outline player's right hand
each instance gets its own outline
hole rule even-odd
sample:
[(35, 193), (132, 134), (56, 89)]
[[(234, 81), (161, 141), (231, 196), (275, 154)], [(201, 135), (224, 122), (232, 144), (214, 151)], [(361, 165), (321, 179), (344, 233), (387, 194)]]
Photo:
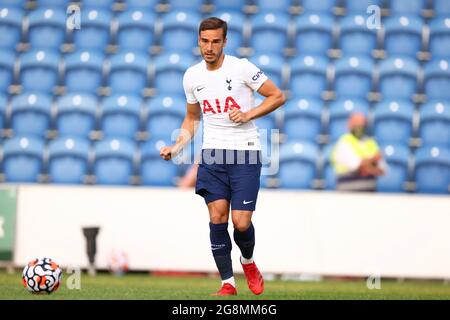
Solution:
[(170, 160), (172, 157), (172, 146), (165, 146), (160, 149), (160, 156), (165, 160)]
[(179, 147), (176, 146), (178, 145), (175, 145), (171, 146), (165, 146), (160, 149), (160, 156), (165, 160), (169, 160), (177, 156), (180, 150), (179, 151)]

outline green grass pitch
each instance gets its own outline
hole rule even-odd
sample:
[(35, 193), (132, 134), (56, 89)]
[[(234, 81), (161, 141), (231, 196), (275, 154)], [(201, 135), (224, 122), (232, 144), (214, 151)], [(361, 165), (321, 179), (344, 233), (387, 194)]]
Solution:
[[(67, 276), (63, 274), (63, 282), (58, 291), (50, 295), (37, 295), (31, 294), (21, 285), (21, 274), (17, 272), (12, 275), (0, 270), (0, 299), (33, 299), (56, 300), (81, 299), (145, 299), (154, 300), (163, 299), (167, 300), (190, 299), (202, 300), (209, 299), (218, 299), (209, 295), (218, 289), (219, 280), (215, 278), (203, 277), (196, 278), (190, 277), (182, 277), (152, 276), (145, 274), (129, 274), (120, 278), (107, 274), (100, 274), (94, 277), (83, 274), (81, 278), (81, 290), (68, 290), (67, 285)], [(220, 298), (221, 299), (266, 300), (287, 299), (285, 300), (325, 299), (450, 299), (450, 285), (445, 284), (441, 281), (415, 281), (411, 280), (400, 282), (389, 280), (381, 280), (381, 289), (368, 290), (364, 280), (328, 280), (317, 282), (304, 282), (275, 280), (266, 282), (266, 291), (260, 296), (253, 295), (248, 289), (244, 278), (237, 276), (237, 283), (238, 295), (234, 297)]]

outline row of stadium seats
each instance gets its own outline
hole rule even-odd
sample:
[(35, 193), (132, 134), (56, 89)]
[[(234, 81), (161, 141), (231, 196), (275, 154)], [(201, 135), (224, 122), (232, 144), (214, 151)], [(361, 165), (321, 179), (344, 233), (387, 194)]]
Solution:
[[(380, 143), (390, 172), (378, 181), (378, 190), (397, 192), (406, 191), (448, 193), (450, 181), (449, 149), (450, 145), (450, 74), (448, 68), (450, 53), (450, 6), (447, 0), (364, 0), (242, 1), (238, 0), (192, 1), (131, 0), (127, 1), (99, 0), (71, 2), (81, 6), (81, 30), (66, 31), (68, 1), (52, 0), (26, 1), (0, 0), (0, 127), (3, 139), (1, 145), (1, 171), (6, 182), (37, 182), (137, 185), (172, 185), (186, 168), (159, 159), (159, 147), (170, 142), (172, 132), (179, 127), (183, 117), (185, 101), (181, 84), (184, 71), (199, 58), (195, 50), (198, 24), (202, 17), (218, 15), (229, 22), (227, 53), (248, 57), (288, 94), (289, 99), (284, 107), (256, 122), (261, 129), (279, 128), (283, 136), (280, 153), (280, 170), (274, 176), (262, 176), (262, 185), (270, 187), (316, 189), (334, 189), (335, 177), (329, 162), (333, 142), (346, 130), (347, 116), (355, 110), (369, 115), (370, 131)], [(388, 10), (381, 11), (383, 26), (380, 30), (367, 28), (371, 13), (365, 10), (373, 3)], [(263, 149), (275, 152), (263, 136)], [(202, 4), (215, 4), (206, 10)], [(256, 5), (251, 10), (245, 5)]]
[[(450, 14), (450, 6), (446, 0), (280, 0), (276, 1), (268, 0), (193, 0), (189, 1), (179, 0), (90, 0), (81, 1), (60, 0), (39, 0), (36, 5), (40, 8), (50, 7), (53, 8), (58, 7), (65, 8), (72, 2), (79, 3), (84, 7), (109, 9), (109, 10), (117, 8), (114, 4), (123, 4), (126, 9), (143, 8), (150, 8), (153, 10), (158, 10), (158, 5), (168, 5), (166, 10), (181, 9), (185, 9), (201, 11), (209, 11), (204, 8), (205, 5), (213, 8), (208, 10), (225, 10), (244, 11), (249, 6), (255, 7), (249, 12), (260, 11), (287, 11), (293, 7), (300, 7), (306, 11), (312, 11), (333, 12), (334, 8), (339, 7), (348, 12), (365, 12), (370, 5), (376, 5), (384, 9), (388, 9), (394, 13), (411, 14), (420, 14), (425, 10), (432, 10), (444, 14)], [(24, 8), (27, 2), (24, 0), (2, 0), (0, 4), (7, 7)], [(121, 5), (119, 10), (123, 10)]]
[[(196, 61), (193, 56), (174, 53), (160, 55), (151, 60), (145, 55), (133, 52), (119, 53), (106, 58), (102, 55), (85, 51), (67, 55), (63, 61), (57, 53), (45, 51), (34, 51), (22, 54), (17, 61), (14, 55), (5, 51), (0, 51), (0, 92), (7, 92), (11, 84), (20, 84), (23, 91), (34, 91), (48, 93), (53, 93), (56, 86), (65, 86), (68, 92), (81, 92), (97, 94), (100, 87), (109, 86), (114, 93), (143, 95), (145, 88), (155, 88), (157, 93), (183, 93), (182, 80), (185, 70)], [(358, 56), (349, 56), (330, 62), (326, 57), (306, 55), (293, 58), (288, 64), (279, 56), (267, 55), (258, 55), (249, 59), (258, 66), (279, 86), (283, 89), (291, 90), (293, 96), (306, 96), (319, 97), (326, 91), (336, 91), (337, 98), (349, 97), (366, 99), (371, 92), (379, 92), (384, 99), (413, 99), (414, 95), (424, 93), (429, 100), (438, 99), (450, 99), (450, 93), (447, 89), (450, 85), (449, 59), (434, 60), (427, 62), (422, 68), (414, 59), (397, 57), (381, 60), (376, 64), (370, 57)]]
[[(229, 23), (229, 37), (228, 50), (235, 55), (240, 47), (249, 47), (259, 53), (283, 53), (286, 48), (294, 48), (299, 53), (324, 54), (330, 49), (341, 49), (346, 54), (371, 54), (374, 49), (385, 49), (387, 55), (407, 55), (415, 57), (418, 51), (429, 51), (435, 57), (449, 56), (450, 46), (450, 19), (444, 16), (436, 17), (428, 25), (419, 17), (402, 15), (390, 17), (382, 21), (383, 28), (368, 28), (367, 23), (368, 16), (362, 15), (350, 15), (337, 21), (329, 14), (306, 13), (294, 19), (287, 14), (277, 13), (260, 13), (248, 19), (242, 14), (234, 12), (214, 12)], [(92, 50), (103, 51), (110, 45), (116, 45), (122, 50), (142, 51), (147, 52), (152, 46), (157, 45), (168, 51), (192, 51), (197, 45), (197, 33), (198, 23), (201, 19), (201, 15), (187, 11), (173, 11), (159, 18), (152, 12), (140, 10), (123, 12), (115, 20), (110, 12), (97, 9), (83, 10), (81, 17), (82, 27), (66, 35), (67, 27), (67, 16), (64, 10), (48, 9), (39, 9), (31, 12), (25, 20), (23, 13), (14, 9), (4, 8), (0, 10), (0, 48), (15, 48), (18, 43), (27, 43), (31, 49), (59, 50), (64, 43), (72, 43), (77, 50)], [(267, 45), (267, 38), (271, 38), (271, 45)]]
[[(173, 185), (180, 174), (180, 166), (163, 160), (159, 156), (159, 148), (167, 143), (162, 140), (151, 140), (138, 147), (133, 141), (125, 139), (105, 139), (92, 145), (89, 141), (79, 138), (65, 137), (49, 142), (47, 147), (43, 140), (33, 137), (22, 136), (3, 141), (3, 167), (4, 177), (7, 182), (33, 182), (42, 181), (44, 173), (47, 181), (54, 183), (74, 184), (91, 183), (114, 185), (126, 185), (133, 184), (167, 186)], [(426, 147), (418, 149), (413, 156), (407, 147), (396, 145), (386, 145), (382, 147), (384, 156), (389, 166), (389, 174), (378, 181), (378, 190), (388, 192), (400, 192), (405, 190), (405, 185), (414, 180), (416, 184), (416, 191), (426, 193), (448, 193), (450, 177), (450, 148), (436, 147)], [(278, 187), (296, 189), (334, 189), (335, 177), (329, 162), (331, 146), (322, 151), (313, 143), (297, 140), (282, 145), (279, 152), (280, 166), (279, 172), (273, 177), (262, 175), (262, 186), (268, 186), (268, 179), (275, 180)], [(318, 187), (318, 179), (322, 179), (322, 183)]]
[[(48, 137), (48, 130), (56, 130), (55, 136), (76, 136), (84, 138), (92, 137), (93, 131), (101, 131), (103, 137), (121, 137), (142, 140), (149, 137), (153, 139), (169, 139), (180, 126), (185, 113), (184, 109), (185, 101), (183, 96), (169, 95), (161, 95), (144, 102), (139, 97), (131, 95), (114, 95), (99, 101), (95, 96), (82, 94), (71, 94), (62, 97), (53, 102), (51, 96), (40, 94), (30, 93), (16, 96), (8, 103), (5, 96), (0, 95), (0, 128), (13, 129), (11, 135), (30, 135)], [(402, 100), (394, 100), (381, 102), (370, 107), (367, 102), (356, 99), (337, 100), (325, 107), (320, 100), (300, 98), (288, 101), (284, 107), (256, 121), (259, 128), (267, 130), (278, 129), (284, 134), (287, 140), (297, 139), (320, 142), (320, 135), (328, 135), (327, 141), (334, 142), (346, 131), (346, 121), (351, 112), (362, 112), (369, 116), (371, 131), (379, 143), (392, 143), (408, 145), (411, 138), (420, 138), (422, 145), (440, 145), (450, 147), (450, 102), (446, 101), (435, 101), (421, 105), (417, 111), (412, 103)]]
[[(388, 173), (377, 180), (377, 190), (383, 192), (401, 192), (408, 189), (408, 182), (415, 182), (415, 192), (446, 194), (450, 192), (450, 149), (442, 147), (423, 147), (412, 153), (406, 146), (391, 144), (381, 145), (383, 155), (388, 165)], [(299, 140), (286, 143), (280, 147), (280, 165), (279, 172), (275, 175), (276, 187), (291, 189), (307, 189), (314, 188), (318, 185), (330, 191), (335, 188), (336, 178), (330, 160), (333, 145), (326, 146), (321, 152), (318, 146), (309, 142)], [(263, 185), (268, 186), (267, 177), (263, 176)], [(323, 181), (316, 181), (317, 177)]]

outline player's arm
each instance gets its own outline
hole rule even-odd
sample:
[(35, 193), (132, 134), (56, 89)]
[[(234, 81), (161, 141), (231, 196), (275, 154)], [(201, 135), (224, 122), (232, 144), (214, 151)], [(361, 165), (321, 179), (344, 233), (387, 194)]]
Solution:
[(268, 79), (261, 86), (257, 91), (260, 94), (265, 97), (262, 103), (258, 106), (252, 109), (247, 112), (241, 112), (238, 108), (233, 108), (229, 113), (230, 120), (235, 122), (244, 123), (249, 121), (255, 119), (259, 118), (267, 114), (272, 112), (285, 103), (286, 99), (284, 94), (272, 81)]
[(165, 160), (169, 160), (177, 156), (180, 152), (190, 141), (195, 134), (197, 130), (199, 124), (201, 113), (201, 109), (199, 103), (191, 104), (187, 102), (186, 114), (182, 124), (180, 133), (176, 140), (175, 144), (171, 146), (166, 146), (160, 149), (160, 156)]

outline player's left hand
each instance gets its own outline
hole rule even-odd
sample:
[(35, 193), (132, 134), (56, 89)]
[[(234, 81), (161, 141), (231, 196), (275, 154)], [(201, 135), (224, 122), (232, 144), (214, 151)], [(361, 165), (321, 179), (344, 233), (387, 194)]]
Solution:
[(251, 121), (250, 120), (247, 114), (239, 109), (237, 108), (232, 108), (229, 112), (229, 119), (234, 122), (239, 123), (245, 123), (249, 121)]

